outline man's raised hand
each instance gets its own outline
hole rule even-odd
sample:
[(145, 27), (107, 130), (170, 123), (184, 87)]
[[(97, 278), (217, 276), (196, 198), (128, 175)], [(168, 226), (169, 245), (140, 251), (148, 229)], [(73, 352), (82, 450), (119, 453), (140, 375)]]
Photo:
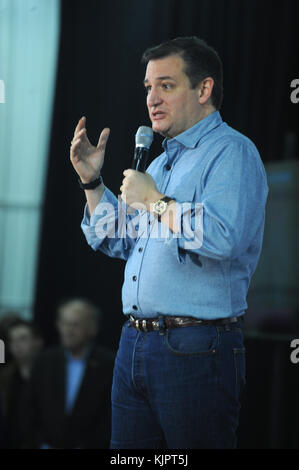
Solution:
[(82, 117), (79, 121), (75, 130), (73, 139), (71, 144), (70, 155), (70, 159), (73, 165), (73, 166), (83, 183), (88, 183), (96, 179), (99, 175), (104, 163), (105, 151), (110, 132), (110, 128), (104, 128), (100, 136), (96, 147), (91, 144), (87, 136), (86, 129), (86, 118)]

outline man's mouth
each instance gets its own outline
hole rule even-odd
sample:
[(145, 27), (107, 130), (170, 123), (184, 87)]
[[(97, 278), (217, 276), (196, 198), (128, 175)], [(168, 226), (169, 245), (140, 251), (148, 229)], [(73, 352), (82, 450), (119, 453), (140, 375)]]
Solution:
[(152, 113), (152, 120), (154, 120), (154, 121), (163, 119), (166, 115), (167, 114), (161, 111), (156, 111)]

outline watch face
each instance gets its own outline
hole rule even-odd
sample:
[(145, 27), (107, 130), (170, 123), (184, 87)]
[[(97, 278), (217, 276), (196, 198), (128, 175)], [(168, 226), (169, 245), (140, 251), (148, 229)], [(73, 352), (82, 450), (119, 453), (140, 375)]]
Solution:
[(161, 215), (166, 210), (167, 204), (165, 201), (161, 200), (158, 200), (154, 205), (154, 210), (157, 214)]

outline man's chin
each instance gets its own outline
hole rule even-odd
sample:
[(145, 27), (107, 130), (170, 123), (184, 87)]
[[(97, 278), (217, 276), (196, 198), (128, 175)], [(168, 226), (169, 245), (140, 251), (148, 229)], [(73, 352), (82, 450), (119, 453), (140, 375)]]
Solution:
[(154, 122), (152, 125), (152, 130), (157, 133), (163, 136), (164, 137), (168, 137), (170, 129), (168, 127), (164, 126), (164, 127), (159, 125), (158, 123), (156, 126)]

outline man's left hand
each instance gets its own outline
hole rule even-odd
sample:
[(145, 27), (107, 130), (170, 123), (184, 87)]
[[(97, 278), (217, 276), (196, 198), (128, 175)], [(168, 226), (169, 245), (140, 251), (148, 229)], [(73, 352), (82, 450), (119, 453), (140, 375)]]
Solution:
[(124, 202), (131, 207), (135, 209), (142, 210), (150, 211), (150, 204), (152, 204), (158, 200), (163, 196), (157, 189), (154, 181), (151, 175), (147, 173), (142, 173), (138, 171), (132, 169), (128, 169), (123, 172), (123, 174), (125, 177), (120, 188), (121, 193), (121, 197)]

